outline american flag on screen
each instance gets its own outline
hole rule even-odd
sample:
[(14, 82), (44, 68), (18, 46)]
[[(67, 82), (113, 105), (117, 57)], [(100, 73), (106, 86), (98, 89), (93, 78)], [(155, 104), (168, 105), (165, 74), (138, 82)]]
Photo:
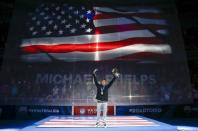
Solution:
[(28, 62), (52, 62), (53, 59), (66, 62), (87, 61), (121, 60), (127, 60), (144, 59), (148, 57), (161, 55), (160, 56), (171, 54), (171, 48), (170, 44), (163, 40), (162, 37), (168, 35), (167, 25), (167, 21), (160, 16), (161, 11), (159, 9), (146, 7), (119, 7), (115, 8), (94, 6), (94, 7), (77, 6), (66, 4), (51, 4), (42, 4), (35, 8), (35, 10), (29, 13), (26, 25), (26, 35), (20, 46), (23, 52), (21, 59)]

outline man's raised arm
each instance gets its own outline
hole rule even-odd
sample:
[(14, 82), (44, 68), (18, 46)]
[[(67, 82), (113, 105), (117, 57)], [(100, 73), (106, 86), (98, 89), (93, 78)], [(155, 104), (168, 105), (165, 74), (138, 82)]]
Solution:
[(115, 80), (115, 79), (119, 77), (120, 74), (119, 74), (117, 69), (115, 67), (112, 71), (113, 77), (111, 81), (109, 82), (108, 87), (112, 87), (111, 86)]
[(93, 75), (95, 85), (98, 87), (99, 84), (96, 77), (96, 73), (98, 70), (99, 69), (94, 69), (92, 76)]

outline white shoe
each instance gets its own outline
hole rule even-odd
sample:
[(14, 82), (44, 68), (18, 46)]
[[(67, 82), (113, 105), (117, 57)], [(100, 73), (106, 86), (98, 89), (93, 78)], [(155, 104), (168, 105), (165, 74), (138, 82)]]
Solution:
[(99, 127), (99, 122), (96, 122), (96, 123), (95, 127)]
[(106, 129), (107, 125), (106, 122), (103, 122), (103, 125)]

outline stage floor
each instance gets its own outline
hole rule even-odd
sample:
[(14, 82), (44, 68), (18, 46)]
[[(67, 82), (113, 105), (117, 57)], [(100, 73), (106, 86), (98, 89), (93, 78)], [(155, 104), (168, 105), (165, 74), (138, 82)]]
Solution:
[(172, 125), (167, 124), (157, 121), (145, 117), (139, 116), (108, 116), (107, 119), (107, 128), (101, 127), (95, 127), (96, 119), (96, 117), (91, 116), (81, 117), (83, 116), (76, 117), (78, 116), (51, 116), (35, 123), (31, 126), (25, 127), (27, 128), (22, 129), (22, 131), (32, 130), (39, 131), (45, 131), (54, 130), (61, 131), (67, 129), (68, 127), (70, 131), (79, 130), (77, 131), (83, 130), (81, 131), (94, 130), (99, 130), (103, 129), (108, 130), (118, 130), (126, 131), (133, 130), (142, 131), (151, 130), (160, 131), (164, 130), (169, 131), (175, 131), (178, 129), (174, 126), (170, 126)]

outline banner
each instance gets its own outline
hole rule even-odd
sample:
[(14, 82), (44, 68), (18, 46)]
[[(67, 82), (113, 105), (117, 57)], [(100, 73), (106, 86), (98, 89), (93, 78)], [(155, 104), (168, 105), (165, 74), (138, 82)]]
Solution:
[(70, 106), (16, 106), (16, 118), (19, 119), (37, 119), (42, 118), (53, 115), (73, 115), (71, 114), (72, 112), (72, 107)]
[(132, 115), (142, 115), (155, 118), (173, 118), (180, 118), (189, 117), (196, 118), (197, 116), (198, 109), (198, 105), (196, 104), (192, 105), (148, 105), (140, 106), (142, 105), (136, 106), (116, 106), (116, 115), (127, 115), (125, 116)]
[[(55, 106), (0, 106), (0, 119), (3, 120), (10, 119), (15, 120), (13, 119), (22, 120), (33, 119), (37, 120), (40, 119), (45, 118), (48, 116), (62, 116), (66, 115), (83, 116), (96, 116), (96, 106), (73, 106), (75, 107), (69, 106), (59, 106), (61, 107)], [(197, 104), (187, 105), (153, 105), (125, 106), (114, 106), (112, 105), (108, 106), (108, 114), (109, 116), (113, 115), (122, 116), (130, 116), (135, 115), (146, 116), (151, 118), (164, 119), (170, 119), (175, 118), (173, 119), (186, 118), (197, 118), (198, 116), (198, 106)]]
[[(96, 106), (74, 106), (74, 111), (73, 115), (89, 115), (87, 116), (91, 115), (94, 115), (94, 117), (97, 113)], [(108, 106), (107, 116), (108, 115), (114, 115), (115, 110), (114, 112), (114, 106)]]

